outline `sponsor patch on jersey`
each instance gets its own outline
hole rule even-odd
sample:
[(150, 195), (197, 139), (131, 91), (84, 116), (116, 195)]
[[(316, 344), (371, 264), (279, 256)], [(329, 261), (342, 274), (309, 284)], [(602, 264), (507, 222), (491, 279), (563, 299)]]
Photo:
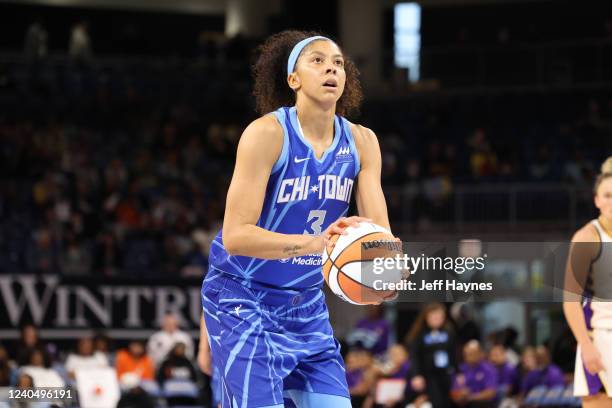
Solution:
[(354, 160), (349, 147), (350, 146), (346, 145), (342, 147), (341, 147), (336, 154), (335, 161), (338, 163), (342, 163), (351, 162)]

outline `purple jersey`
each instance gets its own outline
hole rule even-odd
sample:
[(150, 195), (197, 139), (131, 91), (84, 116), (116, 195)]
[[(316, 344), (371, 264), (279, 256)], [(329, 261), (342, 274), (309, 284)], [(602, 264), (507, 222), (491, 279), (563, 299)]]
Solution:
[(499, 366), (494, 366), (497, 374), (497, 378), (498, 386), (504, 387), (506, 391), (512, 394), (518, 389), (519, 385), (519, 371), (517, 367), (508, 362), (507, 362)]
[(356, 386), (361, 382), (363, 378), (364, 370), (362, 369), (353, 369), (355, 370), (350, 370), (346, 372), (346, 378), (349, 389), (350, 389)]
[(562, 372), (560, 368), (553, 364), (551, 364), (542, 369), (533, 370), (527, 373), (522, 382), (521, 387), (521, 393), (527, 394), (529, 391), (537, 386), (543, 385), (549, 388), (556, 386), (561, 386), (565, 385), (565, 380)]
[(401, 365), (395, 373), (389, 376), (389, 378), (396, 379), (404, 379), (407, 377), (408, 373), (410, 370), (410, 363), (411, 362), (407, 361)]
[(372, 320), (368, 319), (361, 319), (356, 325), (347, 338), (348, 344), (354, 344), (361, 343), (362, 347), (368, 350), (375, 355), (383, 355), (387, 350), (389, 345), (390, 327), (388, 322), (383, 319)]
[(465, 363), (460, 365), (460, 372), (455, 376), (452, 389), (455, 390), (465, 388), (469, 389), (470, 393), (478, 393), (488, 389), (496, 389), (498, 384), (495, 369), (488, 361), (482, 361), (474, 365), (469, 365)]

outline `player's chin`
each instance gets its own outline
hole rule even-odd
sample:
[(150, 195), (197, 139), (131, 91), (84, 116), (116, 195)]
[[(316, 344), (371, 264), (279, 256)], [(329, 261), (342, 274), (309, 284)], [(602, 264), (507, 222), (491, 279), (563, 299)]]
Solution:
[(339, 100), (342, 94), (342, 89), (338, 87), (323, 87), (322, 90), (321, 94), (321, 98), (325, 99), (326, 100), (335, 100), (335, 101)]

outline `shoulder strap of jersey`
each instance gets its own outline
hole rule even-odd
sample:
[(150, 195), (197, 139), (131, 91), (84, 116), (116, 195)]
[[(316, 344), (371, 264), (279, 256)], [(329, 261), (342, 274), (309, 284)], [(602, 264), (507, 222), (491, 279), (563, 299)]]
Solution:
[(606, 231), (600, 223), (598, 219), (593, 219), (592, 223), (595, 227), (599, 235), (601, 243), (602, 242), (608, 242), (612, 241), (612, 238)]
[(281, 107), (273, 113), (283, 130), (283, 145), (279, 157), (275, 163), (272, 169), (271, 174), (276, 173), (279, 169), (283, 167), (287, 160), (289, 147), (289, 135), (287, 125), (288, 127), (289, 120), (288, 113), (286, 108)]
[(357, 150), (353, 135), (351, 129), (350, 122), (342, 116), (339, 116), (342, 125), (343, 133), (345, 134), (351, 149), (354, 153), (355, 157), (355, 176), (356, 178), (360, 170), (360, 162), (359, 151)]

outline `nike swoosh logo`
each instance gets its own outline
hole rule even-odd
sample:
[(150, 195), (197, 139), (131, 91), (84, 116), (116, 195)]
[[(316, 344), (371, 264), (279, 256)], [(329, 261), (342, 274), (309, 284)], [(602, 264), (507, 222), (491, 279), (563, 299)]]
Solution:
[(300, 159), (299, 160), (297, 156), (294, 157), (294, 162), (297, 164), (305, 161), (309, 159), (310, 158), (304, 158)]

